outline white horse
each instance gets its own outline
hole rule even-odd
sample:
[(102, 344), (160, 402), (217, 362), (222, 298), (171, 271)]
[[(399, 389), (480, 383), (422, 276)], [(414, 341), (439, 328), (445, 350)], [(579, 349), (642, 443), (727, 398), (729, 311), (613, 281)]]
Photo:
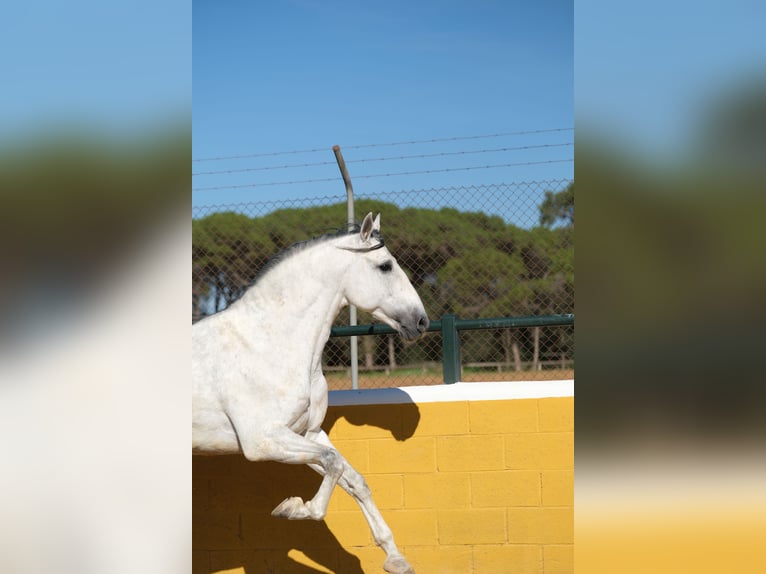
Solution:
[(305, 502), (299, 497), (287, 498), (272, 511), (272, 515), (292, 519), (324, 519), (331, 493), (337, 483), (359, 503), (376, 542), (386, 552), (385, 571), (397, 574), (415, 574), (413, 569), (399, 551), (363, 477), (338, 453), (321, 427), (328, 405), (328, 387), (322, 371), (322, 352), (330, 334), (332, 323), (341, 308), (351, 303), (396, 329), (407, 340), (416, 339), (426, 331), (429, 321), (420, 298), (403, 271), (383, 243), (379, 215), (373, 220), (371, 212), (365, 217), (360, 230), (319, 238), (294, 245), (269, 264), (243, 296), (224, 310), (192, 325), (193, 425), (193, 451), (198, 454), (225, 454), (242, 452), (248, 460), (306, 464), (324, 477), (314, 498)]

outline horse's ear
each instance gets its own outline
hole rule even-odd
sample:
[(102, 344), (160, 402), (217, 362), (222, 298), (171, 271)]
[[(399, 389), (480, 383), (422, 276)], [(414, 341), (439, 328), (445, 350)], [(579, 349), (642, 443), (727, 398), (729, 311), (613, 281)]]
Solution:
[(373, 225), (373, 231), (374, 231), (380, 232), (380, 213), (378, 213), (374, 220)]
[(370, 211), (365, 217), (362, 223), (361, 228), (360, 234), (362, 242), (367, 242), (375, 228), (375, 224), (377, 223), (379, 228), (379, 218), (373, 223), (373, 217)]

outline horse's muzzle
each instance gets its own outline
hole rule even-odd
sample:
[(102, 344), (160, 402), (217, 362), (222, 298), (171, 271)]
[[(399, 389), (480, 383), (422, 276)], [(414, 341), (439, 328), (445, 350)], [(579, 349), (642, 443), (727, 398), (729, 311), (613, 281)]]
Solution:
[(425, 334), (430, 323), (429, 319), (425, 313), (416, 313), (408, 320), (399, 322), (400, 327), (399, 332), (404, 339), (410, 341), (414, 340)]

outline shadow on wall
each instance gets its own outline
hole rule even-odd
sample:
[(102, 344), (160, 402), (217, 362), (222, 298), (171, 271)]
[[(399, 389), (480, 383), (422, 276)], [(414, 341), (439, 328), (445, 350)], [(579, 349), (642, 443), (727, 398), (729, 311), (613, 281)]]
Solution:
[[(398, 441), (403, 441), (413, 436), (420, 420), (420, 412), (417, 404), (413, 403), (409, 395), (400, 389), (394, 388), (367, 390), (367, 394), (374, 394), (381, 391), (385, 392), (386, 400), (398, 405), (398, 411), (404, 414), (399, 418), (390, 417), (387, 412), (378, 405), (356, 405), (352, 408), (330, 407), (322, 427), (330, 435), (333, 427), (339, 418), (343, 417), (351, 424), (357, 426), (369, 425), (390, 431), (393, 437)], [(344, 393), (359, 393), (359, 391), (340, 391)]]
[[(300, 496), (305, 500), (314, 497), (322, 478), (308, 467), (269, 462), (250, 462), (240, 455), (224, 456), (193, 456), (193, 574), (205, 574), (229, 570), (250, 574), (271, 573), (309, 574), (328, 570), (350, 574), (363, 574), (359, 559), (347, 551), (325, 523), (308, 520), (292, 521), (270, 517), (271, 510), (287, 497)], [(413, 435), (420, 419), (419, 409), (404, 392), (399, 391), (406, 415), (394, 418), (385, 416), (385, 410), (360, 406), (352, 408), (330, 407), (323, 428), (329, 433), (341, 417), (354, 426), (370, 425), (389, 431), (396, 440), (403, 441)], [(349, 518), (366, 527), (362, 513), (358, 510)], [(312, 561), (322, 568), (315, 568), (303, 563)], [(337, 488), (332, 497), (342, 496)], [(380, 558), (382, 563), (385, 554), (380, 550)]]

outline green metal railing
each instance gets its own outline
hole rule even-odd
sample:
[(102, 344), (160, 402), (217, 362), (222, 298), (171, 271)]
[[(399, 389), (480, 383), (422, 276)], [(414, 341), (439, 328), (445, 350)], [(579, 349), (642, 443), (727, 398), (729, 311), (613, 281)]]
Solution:
[[(449, 384), (457, 382), (461, 376), (461, 356), (459, 331), (466, 330), (493, 329), (574, 325), (574, 314), (567, 314), (536, 316), (504, 317), (477, 319), (459, 319), (455, 314), (446, 314), (439, 320), (432, 321), (429, 326), (428, 332), (440, 331), (442, 335), (442, 358), (444, 383)], [(351, 326), (336, 326), (331, 329), (331, 337), (396, 334), (395, 330), (384, 324), (368, 324)]]

